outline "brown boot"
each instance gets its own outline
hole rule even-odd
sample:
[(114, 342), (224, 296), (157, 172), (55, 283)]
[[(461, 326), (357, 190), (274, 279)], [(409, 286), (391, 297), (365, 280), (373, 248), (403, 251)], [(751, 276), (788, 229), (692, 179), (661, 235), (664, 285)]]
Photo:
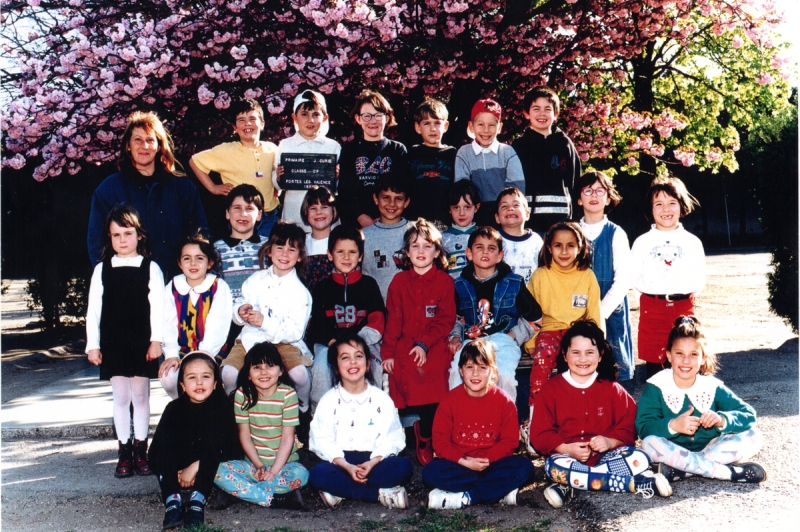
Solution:
[(147, 459), (147, 453), (148, 445), (147, 440), (138, 440), (134, 439), (133, 448), (133, 462), (137, 475), (144, 476), (151, 475), (152, 471), (149, 466)]
[(118, 461), (115, 472), (115, 478), (124, 478), (133, 476), (133, 445), (129, 439), (126, 443), (119, 442)]

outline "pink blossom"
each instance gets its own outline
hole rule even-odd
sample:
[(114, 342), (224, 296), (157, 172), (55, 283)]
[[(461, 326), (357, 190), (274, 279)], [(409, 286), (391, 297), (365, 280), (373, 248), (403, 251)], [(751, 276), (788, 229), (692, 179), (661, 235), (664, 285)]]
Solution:
[(692, 165), (695, 157), (695, 152), (691, 148), (680, 147), (673, 150), (675, 158), (682, 163), (683, 166), (688, 167)]
[(627, 166), (631, 167), (635, 167), (637, 163), (637, 159), (635, 157), (631, 156), (627, 158)]
[(712, 149), (712, 150), (705, 152), (705, 155), (708, 161), (713, 162), (714, 162), (718, 161), (721, 157), (721, 151), (717, 148)]
[(245, 98), (250, 99), (257, 99), (261, 97), (263, 92), (260, 88), (256, 88), (254, 89), (250, 88), (245, 91), (244, 96)]
[(740, 48), (743, 44), (743, 40), (739, 35), (735, 35), (731, 41), (731, 44), (733, 48)]
[(762, 73), (756, 77), (756, 82), (760, 85), (766, 85), (772, 83), (774, 80), (771, 74), (767, 73), (768, 72), (764, 72)]
[(99, 130), (96, 135), (97, 135), (97, 138), (103, 142), (108, 143), (112, 141), (115, 137), (115, 133), (103, 130)]
[(215, 98), (215, 93), (209, 90), (205, 83), (198, 88), (197, 93), (199, 102), (201, 105), (205, 105), (211, 102)]
[(286, 102), (282, 99), (278, 98), (274, 98), (267, 104), (268, 110), (271, 114), (278, 114), (282, 113), (285, 107)]
[(247, 57), (248, 49), (246, 45), (242, 45), (240, 48), (235, 46), (231, 48), (231, 55), (234, 59), (239, 60), (243, 60)]
[(218, 95), (214, 100), (214, 104), (217, 109), (226, 109), (230, 106), (231, 100), (230, 96), (226, 92), (222, 91)]
[(660, 157), (664, 154), (665, 150), (665, 149), (664, 145), (658, 144), (656, 144), (651, 147), (649, 151), (650, 154), (655, 157)]
[(9, 166), (17, 170), (18, 170), (25, 166), (27, 160), (21, 154), (17, 153), (15, 156), (9, 159), (5, 157), (2, 162), (4, 166)]

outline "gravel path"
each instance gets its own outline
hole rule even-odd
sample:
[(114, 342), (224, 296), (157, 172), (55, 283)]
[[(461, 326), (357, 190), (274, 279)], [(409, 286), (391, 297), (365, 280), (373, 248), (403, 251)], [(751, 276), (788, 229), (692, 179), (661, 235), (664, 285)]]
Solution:
[[(549, 519), (548, 530), (682, 531), (785, 530), (800, 520), (798, 451), (798, 341), (785, 324), (768, 312), (765, 276), (770, 258), (765, 253), (741, 253), (708, 256), (709, 284), (698, 300), (698, 314), (709, 327), (710, 339), (722, 362), (721, 378), (759, 411), (759, 427), (765, 434), (765, 447), (755, 459), (770, 473), (768, 481), (755, 487), (693, 478), (673, 485), (675, 495), (666, 499), (602, 493), (582, 493), (561, 512), (551, 509), (540, 494), (545, 483), (539, 479), (520, 493), (520, 507), (476, 507), (465, 510), (483, 525), (500, 531)], [(12, 531), (89, 530), (158, 530), (163, 514), (152, 476), (118, 480), (111, 476), (116, 453), (112, 440), (6, 440), (2, 442), (2, 529)], [(277, 527), (316, 531), (357, 530), (362, 520), (380, 521), (401, 531), (410, 528), (399, 521), (414, 515), (418, 506), (406, 511), (388, 511), (381, 506), (346, 502), (336, 512), (324, 509), (316, 495), (307, 489), (304, 493), (309, 508), (304, 511), (266, 509), (239, 503), (223, 511), (207, 511), (207, 521), (233, 531), (271, 530)], [(422, 504), (425, 494), (417, 470), (410, 491), (413, 504)], [(3, 398), (15, 388), (3, 368)], [(24, 371), (7, 374), (24, 378)]]

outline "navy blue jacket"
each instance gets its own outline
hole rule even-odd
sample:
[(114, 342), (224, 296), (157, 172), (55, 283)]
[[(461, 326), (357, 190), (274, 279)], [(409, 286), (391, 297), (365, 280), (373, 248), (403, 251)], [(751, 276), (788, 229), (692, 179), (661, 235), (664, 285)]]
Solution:
[(198, 231), (208, 235), (208, 224), (198, 191), (189, 178), (174, 176), (162, 168), (157, 168), (152, 179), (142, 175), (132, 168), (127, 168), (108, 177), (98, 186), (93, 195), (87, 235), (87, 243), (92, 266), (97, 264), (103, 249), (106, 216), (116, 204), (130, 205), (137, 209), (149, 240), (153, 254), (152, 258), (162, 270), (166, 281), (180, 273), (177, 263), (178, 247), (185, 237)]

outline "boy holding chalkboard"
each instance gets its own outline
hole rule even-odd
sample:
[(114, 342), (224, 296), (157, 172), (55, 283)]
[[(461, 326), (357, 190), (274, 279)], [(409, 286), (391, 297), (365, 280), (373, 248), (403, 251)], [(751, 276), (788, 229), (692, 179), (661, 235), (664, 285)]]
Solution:
[(442, 102), (432, 99), (427, 99), (418, 106), (414, 113), (414, 126), (416, 131), (422, 138), (423, 143), (409, 148), (409, 158), (410, 174), (415, 183), (409, 219), (424, 218), (434, 223), (443, 232), (448, 226), (449, 214), (448, 195), (454, 181), (454, 170), (457, 151), (455, 147), (442, 144), (442, 139), (449, 126), (447, 109)]
[[(223, 143), (194, 155), (188, 163), (198, 179), (210, 193), (221, 196), (227, 196), (234, 187), (244, 184), (254, 185), (264, 198), (263, 215), (257, 228), (259, 235), (268, 236), (277, 219), (277, 210), (278, 206), (276, 172), (278, 160), (278, 148), (274, 143), (259, 140), (265, 125), (263, 111), (260, 105), (253, 99), (244, 99), (230, 105), (230, 115), (233, 120), (233, 132), (238, 135), (239, 141)], [(222, 184), (215, 184), (209, 175), (212, 171), (221, 175)]]
[[(342, 147), (334, 140), (326, 137), (329, 127), (329, 123), (325, 97), (317, 91), (307, 90), (297, 96), (294, 101), (292, 116), (296, 132), (293, 136), (280, 140), (279, 149), (282, 154), (323, 154), (336, 155), (337, 162)], [(312, 233), (312, 228), (303, 221), (301, 214), (301, 208), (308, 189), (304, 190), (286, 190), (283, 202), (283, 209), (281, 218), (284, 222), (297, 224), (304, 229), (307, 234)], [(284, 167), (279, 164), (277, 174), (279, 178), (284, 174)]]

